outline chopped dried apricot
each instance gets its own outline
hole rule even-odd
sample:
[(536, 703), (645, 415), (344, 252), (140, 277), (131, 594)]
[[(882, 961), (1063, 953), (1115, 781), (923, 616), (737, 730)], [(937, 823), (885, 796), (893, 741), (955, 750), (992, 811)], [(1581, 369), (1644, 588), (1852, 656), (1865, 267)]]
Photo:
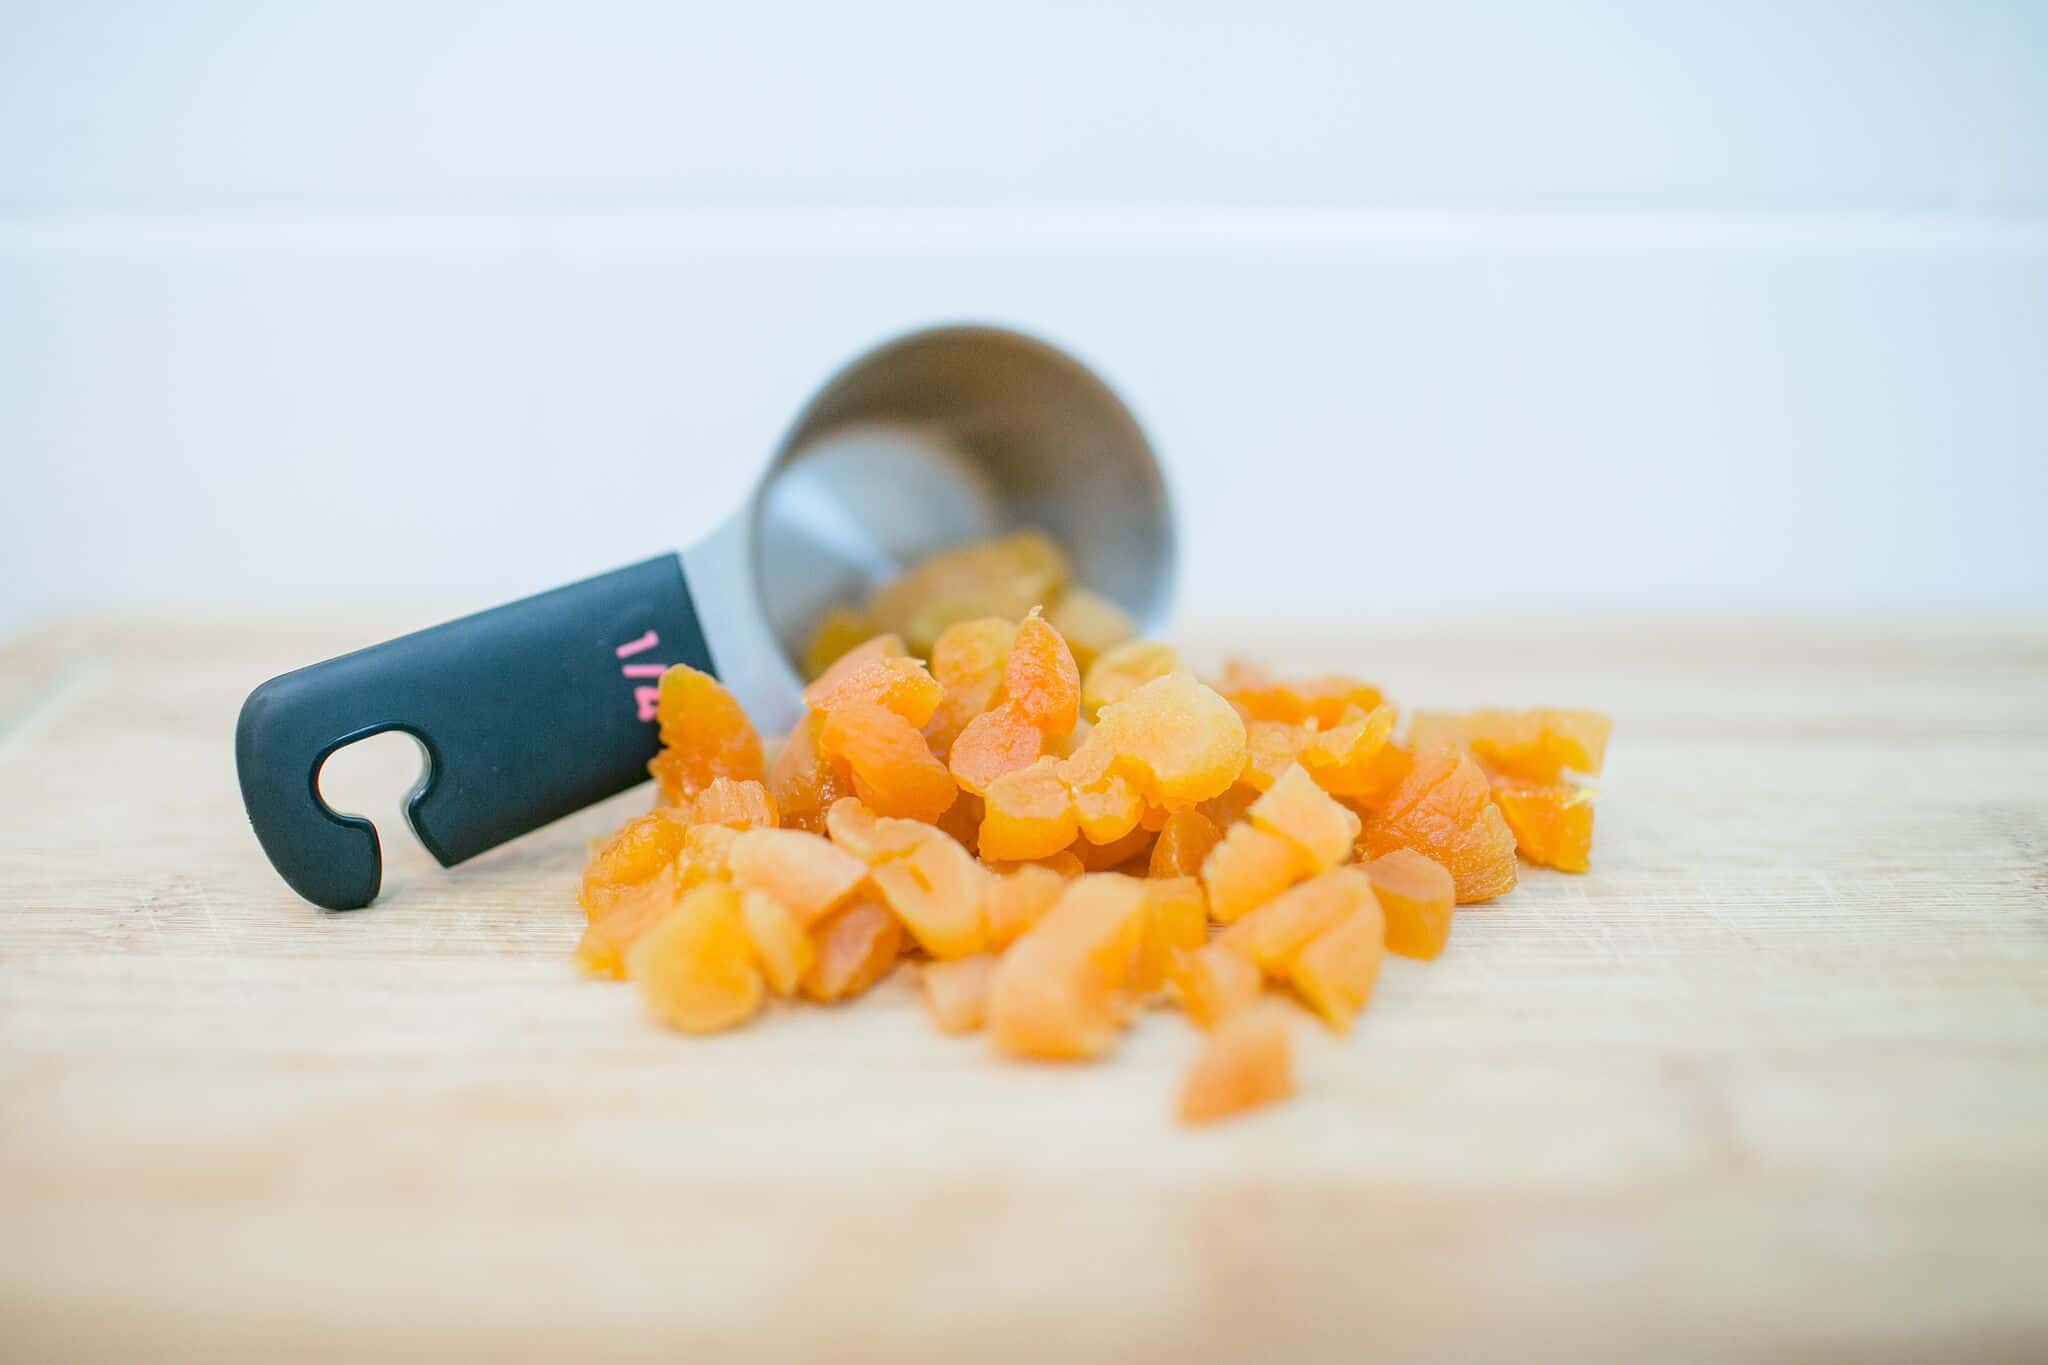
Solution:
[(672, 911), (683, 892), (673, 863), (665, 864), (648, 880), (623, 888), (601, 916), (590, 920), (574, 954), (577, 966), (589, 976), (624, 979), (626, 953), (641, 934)]
[(834, 801), (851, 793), (851, 777), (843, 765), (824, 757), (817, 749), (817, 736), (823, 721), (815, 712), (808, 712), (798, 721), (768, 767), (764, 784), (777, 808), (779, 823), (786, 826), (816, 830), (822, 827), (823, 813)]
[(979, 833), (979, 845), (985, 857), (1004, 860), (1021, 860), (1047, 856), (1071, 845), (1078, 834), (1074, 795), (1058, 775), (1059, 760), (1046, 756), (1020, 769), (1002, 775), (989, 785), (984, 798), (984, 814)]
[(1334, 867), (1348, 858), (1361, 829), (1360, 818), (1325, 792), (1299, 764), (1290, 766), (1248, 810), (1248, 818), (1259, 828), (1287, 839), (1299, 847), (1312, 870), (1321, 871)]
[(1311, 735), (1298, 754), (1301, 762), (1320, 787), (1338, 797), (1372, 798), (1387, 786), (1387, 765), (1383, 758), (1397, 719), (1397, 711), (1392, 705), (1384, 703), (1368, 712), (1351, 709), (1337, 725)]
[(1368, 875), (1354, 867), (1338, 867), (1303, 882), (1249, 912), (1225, 929), (1216, 942), (1246, 957), (1272, 978), (1286, 979), (1300, 950), (1319, 934), (1360, 910), (1370, 908), (1377, 918), (1377, 905)]
[(914, 727), (923, 729), (944, 697), (944, 688), (917, 660), (900, 657), (885, 657), (870, 660), (849, 672), (818, 680), (805, 689), (803, 701), (812, 710), (828, 713), (853, 702), (871, 702), (894, 712)]
[(1146, 833), (1139, 828), (1148, 805), (1137, 788), (1120, 773), (1111, 771), (1089, 785), (1073, 788), (1072, 801), (1080, 833), (1091, 843), (1101, 845), (1116, 843), (1137, 832)]
[(804, 675), (808, 679), (817, 679), (839, 658), (874, 635), (875, 631), (865, 614), (853, 608), (841, 605), (828, 608), (818, 619), (803, 654)]
[(1154, 877), (1175, 877), (1187, 875), (1199, 875), (1203, 861), (1221, 838), (1223, 833), (1197, 809), (1185, 809), (1168, 814), (1158, 834), (1149, 865), (1149, 874)]
[(983, 912), (985, 885), (990, 876), (960, 845), (936, 830), (903, 856), (880, 863), (871, 870), (870, 878), (881, 898), (926, 952), (943, 960), (985, 951), (988, 935)]
[(1130, 984), (1132, 989), (1141, 993), (1157, 991), (1164, 985), (1174, 953), (1201, 948), (1207, 941), (1208, 918), (1205, 899), (1198, 879), (1189, 876), (1148, 880), (1144, 884), (1146, 919), (1139, 955)]
[(1569, 872), (1588, 871), (1594, 813), (1591, 790), (1566, 782), (1530, 782), (1497, 777), (1493, 784), (1493, 799), (1514, 836), (1520, 855), (1535, 863)]
[(688, 808), (693, 823), (724, 825), (736, 829), (773, 829), (778, 823), (776, 807), (763, 782), (719, 777), (713, 779), (693, 800)]
[(744, 1022), (760, 1009), (765, 987), (740, 911), (740, 893), (722, 883), (709, 883), (686, 893), (668, 915), (642, 933), (626, 953), (627, 973), (638, 984), (653, 1013), (662, 1022), (679, 1031), (701, 1033), (721, 1031)]
[(1201, 874), (1213, 919), (1229, 925), (1316, 870), (1293, 842), (1243, 822), (1230, 828), (1203, 861)]
[(1441, 955), (1452, 924), (1455, 890), (1452, 876), (1441, 865), (1410, 848), (1398, 848), (1367, 863), (1364, 869), (1371, 882), (1385, 918), (1385, 947), (1404, 957), (1428, 960)]
[(1262, 793), (1261, 789), (1241, 780), (1217, 796), (1198, 804), (1197, 809), (1219, 830), (1226, 830), (1245, 818), (1250, 806)]
[(852, 701), (827, 713), (819, 738), (819, 748), (827, 757), (844, 759), (852, 770), (856, 793), (871, 808), (882, 814), (931, 821), (939, 817), (952, 803), (958, 791), (954, 779), (943, 764), (932, 756), (920, 731), (897, 713), (873, 702)]
[(1046, 618), (1067, 642), (1084, 674), (1095, 658), (1126, 641), (1135, 633), (1136, 625), (1124, 610), (1108, 599), (1083, 587), (1071, 587), (1046, 608)]
[(1444, 866), (1452, 874), (1459, 904), (1491, 899), (1513, 888), (1517, 877), (1514, 836), (1492, 800), (1489, 782), (1470, 754), (1455, 749), (1433, 748), (1418, 754), (1411, 769), (1379, 813), (1365, 823), (1359, 846), (1368, 857), (1377, 857), (1401, 847), (1412, 848)]
[(1254, 720), (1247, 723), (1246, 761), (1239, 780), (1263, 792), (1270, 788), (1284, 772), (1295, 766), (1298, 759), (1316, 736), (1315, 729), (1306, 725), (1282, 721)]
[(1045, 736), (1020, 709), (1006, 702), (971, 719), (950, 748), (947, 767), (960, 788), (983, 796), (995, 779), (1024, 767), (1038, 759), (1044, 751)]
[(882, 659), (907, 656), (907, 651), (902, 637), (893, 631), (872, 635), (845, 651), (812, 680), (806, 691), (817, 688), (828, 692), (870, 663)]
[(1179, 654), (1169, 645), (1157, 641), (1132, 640), (1105, 651), (1086, 668), (1081, 697), (1083, 708), (1092, 719), (1103, 707), (1119, 701), (1146, 683), (1184, 669)]
[(989, 1031), (998, 1050), (1012, 1055), (1059, 1060), (1083, 1059), (1099, 1055), (1112, 1046), (1124, 1023), (1123, 992), (1131, 978), (1142, 945), (1146, 914), (1145, 883), (1109, 873), (1076, 879), (1040, 922), (1016, 941), (999, 962), (992, 981), (988, 1015)]
[(684, 846), (676, 861), (677, 870), (685, 890), (707, 880), (722, 880), (728, 878), (730, 851), (740, 832), (724, 825), (698, 824), (690, 827), (684, 839)]
[(1465, 716), (1466, 740), (1474, 753), (1492, 772), (1536, 783), (1556, 783), (1566, 770), (1591, 775), (1600, 774), (1612, 721), (1601, 713), (1584, 710), (1541, 708), (1522, 712), (1479, 710)]
[(754, 726), (732, 695), (713, 676), (685, 665), (675, 665), (663, 674), (658, 685), (657, 720), (664, 753), (649, 765), (660, 783), (662, 798), (673, 804), (695, 795), (717, 777), (759, 780), (763, 775), (763, 747)]
[(1299, 724), (1311, 720), (1326, 728), (1340, 723), (1347, 708), (1355, 706), (1367, 712), (1379, 705), (1383, 697), (1377, 688), (1342, 674), (1282, 682), (1239, 660), (1228, 661), (1220, 690), (1251, 719)]
[(927, 827), (920, 822), (893, 817), (879, 817), (855, 797), (837, 801), (828, 811), (825, 822), (828, 835), (835, 845), (871, 865), (906, 854), (919, 845), (928, 835)]
[(1221, 794), (1235, 782), (1245, 760), (1245, 726), (1227, 700), (1186, 673), (1173, 673), (1146, 683), (1100, 713), (1097, 728), (1117, 756), (1117, 767), (1128, 774), (1149, 802), (1172, 806), (1192, 805)]
[(1004, 674), (1016, 631), (1014, 623), (1000, 618), (986, 617), (960, 622), (947, 628), (934, 643), (930, 665), (932, 675), (944, 688), (944, 697), (924, 729), (934, 755), (947, 758), (956, 739), (973, 719), (995, 705), (1001, 697)]
[(748, 888), (741, 892), (741, 916), (755, 950), (755, 959), (771, 990), (778, 996), (791, 997), (815, 961), (816, 949), (799, 918), (777, 897), (759, 889)]
[(990, 947), (995, 952), (1002, 952), (1040, 920), (1065, 892), (1068, 878), (1053, 869), (1033, 863), (1024, 863), (996, 875), (984, 891), (984, 912)]
[(984, 616), (998, 616), (1014, 620), (1060, 596), (1071, 574), (1064, 551), (1042, 531), (1028, 528), (998, 538), (954, 547), (925, 559), (876, 593), (866, 606), (867, 614), (881, 627), (901, 633), (915, 652), (926, 653), (945, 629), (959, 621)]
[(1019, 624), (1005, 668), (1004, 693), (1008, 705), (1013, 706), (1045, 736), (1063, 735), (1073, 728), (1079, 715), (1080, 677), (1074, 658), (1063, 637), (1035, 610)]
[(727, 860), (733, 882), (740, 887), (758, 889), (778, 899), (804, 928), (811, 926), (850, 897), (868, 876), (867, 863), (817, 834), (791, 830), (757, 830), (740, 833), (733, 841)]
[(690, 827), (681, 813), (659, 807), (627, 822), (591, 855), (584, 869), (579, 899), (591, 922), (605, 915), (633, 889), (654, 877), (683, 851)]
[(1217, 1024), (1185, 1079), (1178, 1102), (1178, 1118), (1185, 1123), (1209, 1122), (1286, 1098), (1293, 1092), (1292, 1040), (1284, 1005), (1268, 1004), (1232, 1013)]
[(1226, 1017), (1258, 1002), (1264, 980), (1259, 968), (1247, 958), (1214, 942), (1190, 950), (1184, 949), (1170, 955), (1169, 978), (1184, 1011), (1201, 1028), (1210, 1029)]
[(925, 1002), (935, 1022), (942, 1032), (956, 1034), (974, 1031), (982, 1027), (986, 1019), (991, 980), (996, 959), (985, 953), (949, 960), (925, 963), (920, 973)]
[(878, 982), (892, 969), (901, 951), (903, 933), (900, 923), (888, 910), (870, 900), (856, 900), (832, 915), (812, 932), (815, 960), (798, 985), (804, 997), (818, 1003), (832, 1003), (857, 997)]
[(1142, 873), (1142, 869), (1127, 869), (1126, 864), (1135, 864), (1148, 858), (1156, 836), (1141, 828), (1134, 828), (1121, 837), (1104, 844), (1092, 843), (1084, 838), (1077, 841), (1069, 848), (1087, 872), (1103, 872), (1117, 870), (1131, 870)]
[(1384, 925), (1381, 908), (1370, 898), (1340, 922), (1320, 932), (1293, 957), (1287, 976), (1298, 994), (1339, 1033), (1344, 1033), (1369, 1000), (1385, 952)]

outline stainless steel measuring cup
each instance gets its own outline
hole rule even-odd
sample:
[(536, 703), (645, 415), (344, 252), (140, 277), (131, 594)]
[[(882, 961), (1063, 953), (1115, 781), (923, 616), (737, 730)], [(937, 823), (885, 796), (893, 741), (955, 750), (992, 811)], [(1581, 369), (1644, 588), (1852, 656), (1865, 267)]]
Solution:
[(1175, 540), (1171, 505), (1155, 454), (1124, 403), (1083, 364), (1047, 343), (1009, 330), (966, 326), (925, 329), (873, 348), (834, 375), (800, 413), (747, 499), (720, 528), (692, 547), (277, 676), (255, 689), (243, 705), (236, 732), (237, 770), (248, 816), (271, 863), (300, 896), (329, 909), (360, 908), (377, 895), (383, 863), (372, 822), (330, 809), (318, 792), (319, 769), (337, 748), (388, 729), (410, 733), (423, 749), (422, 775), (403, 807), (415, 834), (448, 867), (644, 780), (658, 744), (652, 717), (656, 682), (664, 668), (683, 662), (718, 675), (766, 731), (786, 728), (801, 712), (797, 658), (820, 609), (864, 594), (919, 557), (950, 544), (1028, 525), (1049, 530), (1071, 554), (1078, 575), (1152, 631), (1163, 625), (1173, 588)]

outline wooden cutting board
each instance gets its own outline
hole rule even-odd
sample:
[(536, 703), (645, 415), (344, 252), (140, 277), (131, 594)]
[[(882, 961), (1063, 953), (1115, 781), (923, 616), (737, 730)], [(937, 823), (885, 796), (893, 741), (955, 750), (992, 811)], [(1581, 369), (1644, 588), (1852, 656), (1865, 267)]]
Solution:
[[(230, 625), (145, 621), (58, 626), (0, 651), (0, 1358), (266, 1357), (397, 1351), (543, 1358), (1193, 1360), (1418, 1358), (1932, 1360), (2048, 1353), (2048, 627), (1706, 622), (1268, 630), (1251, 644), (1284, 666), (1355, 669), (1420, 705), (1553, 702), (1603, 707), (1618, 719), (1590, 876), (1531, 872), (1505, 901), (1461, 912), (1442, 961), (1390, 962), (1366, 1019), (1342, 1041), (1305, 1026), (1298, 1102), (1209, 1132), (1176, 1129), (1170, 1101), (1197, 1039), (1177, 1015), (1149, 1015), (1105, 1066), (1009, 1066), (926, 1025), (907, 971), (852, 1008), (784, 1012), (731, 1037), (688, 1041), (653, 1029), (630, 988), (581, 982), (569, 966), (584, 841), (646, 803), (644, 790), (446, 873), (386, 819), (387, 895), (367, 911), (325, 915), (294, 899), (267, 868), (239, 811), (229, 743), (240, 697), (265, 676), (420, 622)], [(328, 786), (338, 805), (393, 810), (415, 760), (396, 744), (337, 758)]]

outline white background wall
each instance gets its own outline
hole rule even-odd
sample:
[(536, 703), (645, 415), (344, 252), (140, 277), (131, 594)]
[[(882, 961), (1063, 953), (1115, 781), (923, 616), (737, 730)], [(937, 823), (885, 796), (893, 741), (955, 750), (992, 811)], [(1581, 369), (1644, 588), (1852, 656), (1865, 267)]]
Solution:
[(885, 335), (934, 320), (996, 319), (1047, 335), (1095, 363), (1136, 408), (1170, 461), (1187, 539), (1186, 616), (1400, 614), (1519, 605), (1564, 612), (1677, 608), (2039, 609), (2048, 589), (2048, 4), (1810, 2), (1414, 4), (671, 5), (0, 3), (0, 633), (64, 612), (178, 605), (224, 611), (364, 602), (487, 603), (686, 542), (723, 514), (805, 395), (836, 365)]

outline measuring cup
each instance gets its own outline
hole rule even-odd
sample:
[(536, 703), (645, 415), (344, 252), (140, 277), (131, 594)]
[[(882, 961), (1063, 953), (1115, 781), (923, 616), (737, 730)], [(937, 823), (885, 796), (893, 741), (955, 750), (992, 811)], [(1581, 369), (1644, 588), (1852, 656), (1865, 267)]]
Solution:
[(668, 666), (685, 663), (718, 676), (765, 731), (785, 730), (801, 713), (798, 660), (817, 612), (831, 603), (861, 597), (918, 558), (947, 545), (1029, 525), (1047, 529), (1070, 553), (1079, 579), (1119, 604), (1146, 630), (1162, 626), (1172, 590), (1175, 536), (1171, 506), (1155, 454), (1124, 403), (1083, 364), (1045, 342), (1009, 330), (961, 326), (918, 331), (870, 350), (834, 375), (803, 409), (745, 502), (721, 527), (694, 546), (288, 673), (261, 684), (244, 703), (236, 731), (237, 769), (246, 810), (270, 862), (299, 895), (327, 909), (361, 908), (378, 894), (383, 864), (372, 822), (328, 808), (317, 787), (322, 764), (340, 747), (389, 729), (409, 733), (423, 748), (423, 774), (403, 805), (406, 818), (428, 852), (447, 867), (643, 781), (659, 745), (653, 721), (657, 679)]

